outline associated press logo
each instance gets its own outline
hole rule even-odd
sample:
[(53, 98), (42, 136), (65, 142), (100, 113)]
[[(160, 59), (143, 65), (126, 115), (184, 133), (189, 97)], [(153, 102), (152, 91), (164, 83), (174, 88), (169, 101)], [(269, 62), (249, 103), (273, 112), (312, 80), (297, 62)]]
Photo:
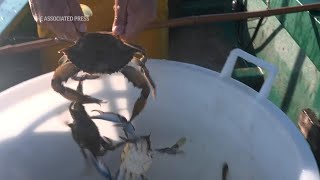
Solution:
[(50, 22), (57, 21), (55, 22), (59, 21), (63, 22), (64, 21), (71, 21), (69, 22), (78, 21), (89, 21), (89, 17), (83, 16), (40, 16), (40, 22)]

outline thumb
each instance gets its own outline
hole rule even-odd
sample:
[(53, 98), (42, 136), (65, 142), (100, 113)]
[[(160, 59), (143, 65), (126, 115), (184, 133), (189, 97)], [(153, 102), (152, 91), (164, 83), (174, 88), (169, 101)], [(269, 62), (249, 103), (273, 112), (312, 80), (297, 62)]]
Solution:
[(29, 4), (32, 15), (34, 19), (37, 23), (40, 23), (39, 20), (36, 7), (33, 1), (29, 0)]
[[(67, 0), (67, 1), (71, 15), (72, 15), (74, 19), (75, 17), (76, 16), (84, 16), (83, 12), (80, 5), (79, 0)], [(84, 21), (80, 21), (79, 19), (74, 20), (73, 22), (76, 28), (79, 32), (86, 32), (87, 28), (85, 23)]]
[(127, 19), (127, 10), (128, 0), (115, 0), (114, 11), (114, 20), (113, 25), (112, 32), (117, 35), (121, 35), (124, 33)]

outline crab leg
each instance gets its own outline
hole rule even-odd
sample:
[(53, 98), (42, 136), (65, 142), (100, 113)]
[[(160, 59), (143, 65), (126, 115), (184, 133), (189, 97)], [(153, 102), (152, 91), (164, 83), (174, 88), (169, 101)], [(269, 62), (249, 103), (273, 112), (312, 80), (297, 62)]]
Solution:
[(71, 77), (78, 73), (80, 70), (74, 65), (70, 62), (65, 62), (58, 67), (54, 73), (51, 83), (51, 86), (54, 90), (55, 91), (60, 94), (67, 99), (73, 102), (78, 102), (82, 104), (93, 103), (95, 103), (99, 104), (104, 102), (106, 102), (101, 100), (82, 94), (84, 93), (78, 92), (76, 91), (63, 85), (63, 82), (65, 82)]
[(146, 56), (140, 53), (136, 53), (139, 54), (143, 57), (139, 59), (137, 58), (133, 58), (132, 62), (139, 66), (147, 81), (151, 88), (152, 94), (154, 98), (156, 95), (156, 86), (153, 80), (150, 75), (149, 71), (146, 67), (145, 64), (146, 58), (147, 60)]
[(123, 43), (132, 48), (138, 51), (139, 52), (141, 52), (145, 54), (146, 52), (144, 48), (143, 47), (136, 44), (131, 43), (126, 41), (122, 41)]
[(75, 75), (70, 78), (74, 80), (77, 81), (92, 80), (97, 79), (101, 76), (98, 75), (88, 74), (86, 74), (81, 76), (77, 76)]
[(179, 139), (173, 146), (159, 149), (154, 150), (160, 153), (169, 154), (171, 154), (172, 155), (181, 153), (184, 152), (179, 149), (186, 143), (186, 139), (187, 138), (183, 137)]
[(67, 56), (65, 55), (64, 55), (59, 59), (58, 64), (58, 66), (60, 66), (68, 62), (69, 60)]
[(146, 104), (148, 97), (150, 93), (150, 89), (148, 83), (148, 81), (145, 76), (144, 76), (138, 71), (134, 68), (130, 66), (125, 66), (121, 71), (121, 72), (129, 81), (133, 83), (134, 86), (139, 88), (142, 89), (140, 96), (135, 103), (133, 110), (132, 115), (129, 121), (130, 122), (138, 115), (139, 115), (141, 111), (142, 111)]
[(91, 156), (89, 157), (92, 163), (95, 167), (95, 168), (99, 173), (100, 174), (108, 180), (112, 180), (112, 177), (111, 172), (107, 165), (104, 164), (102, 159), (100, 158), (96, 158), (92, 153), (88, 152), (88, 156), (89, 155)]

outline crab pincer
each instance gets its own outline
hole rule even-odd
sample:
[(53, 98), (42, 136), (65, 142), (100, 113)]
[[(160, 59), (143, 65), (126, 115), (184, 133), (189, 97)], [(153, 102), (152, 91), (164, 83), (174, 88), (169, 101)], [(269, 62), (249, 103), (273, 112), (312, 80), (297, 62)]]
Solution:
[(173, 155), (183, 153), (181, 152), (184, 152), (179, 149), (186, 143), (186, 139), (187, 138), (183, 137), (179, 139), (173, 146), (159, 149), (154, 150), (160, 153), (168, 154), (172, 154)]
[(127, 121), (127, 119), (123, 116), (119, 114), (111, 112), (104, 112), (100, 110), (92, 110), (99, 113), (99, 115), (89, 116), (93, 119), (97, 119), (109, 121), (115, 123), (115, 125), (114, 126), (122, 128), (127, 138), (129, 134), (133, 136), (135, 135), (135, 129), (131, 122)]
[(101, 175), (106, 179), (108, 180), (112, 180), (112, 174), (108, 166), (104, 164), (104, 162), (100, 159), (95, 158), (91, 152), (89, 151), (84, 151), (85, 153), (85, 158), (87, 162), (87, 169), (91, 169), (91, 166), (88, 164), (92, 164), (94, 167), (98, 172)]

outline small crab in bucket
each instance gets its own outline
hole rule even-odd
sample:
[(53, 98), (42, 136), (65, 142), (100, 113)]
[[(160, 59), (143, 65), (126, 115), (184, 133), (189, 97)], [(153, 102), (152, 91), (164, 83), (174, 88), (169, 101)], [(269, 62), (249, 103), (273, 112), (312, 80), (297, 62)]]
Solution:
[(183, 153), (181, 147), (187, 142), (185, 137), (180, 138), (175, 144), (170, 147), (163, 148), (159, 149), (151, 149), (151, 142), (150, 135), (146, 136), (140, 136), (130, 139), (128, 139), (121, 137), (126, 143), (124, 148), (121, 154), (121, 164), (115, 176), (114, 180), (136, 180), (140, 179), (143, 180), (147, 180), (146, 173), (150, 168), (152, 163), (152, 159), (160, 156), (165, 154), (174, 155)]
[[(72, 123), (65, 122), (65, 124), (69, 126), (71, 130), (72, 137), (80, 149), (85, 161), (88, 168), (86, 169), (90, 169), (90, 160), (98, 171), (104, 176), (108, 178), (110, 175), (108, 167), (103, 164), (101, 159), (108, 151), (112, 151), (119, 147), (124, 143), (115, 144), (108, 138), (100, 135), (99, 129), (96, 125), (92, 120), (86, 111), (84, 106), (78, 102), (72, 102), (69, 106), (69, 112), (73, 120)], [(83, 91), (83, 83), (84, 78), (82, 76), (77, 87), (77, 92), (82, 93)]]
[(51, 83), (53, 90), (57, 92), (67, 99), (73, 102), (78, 102), (82, 104), (95, 103), (99, 104), (107, 101), (105, 101), (83, 94), (63, 85), (70, 78), (76, 80), (78, 80), (76, 76), (82, 70), (86, 75), (86, 79), (94, 79), (99, 78), (100, 75), (105, 74), (112, 74), (118, 72), (122, 73), (134, 86), (142, 89), (140, 96), (135, 103), (130, 120), (134, 119), (144, 108), (151, 91), (154, 98), (156, 95), (156, 87), (154, 81), (153, 81), (145, 64), (147, 60), (146, 54), (143, 48), (124, 41), (110, 32), (91, 32), (89, 33), (84, 33), (75, 44), (59, 51), (64, 54), (59, 61), (59, 66), (55, 71)]

